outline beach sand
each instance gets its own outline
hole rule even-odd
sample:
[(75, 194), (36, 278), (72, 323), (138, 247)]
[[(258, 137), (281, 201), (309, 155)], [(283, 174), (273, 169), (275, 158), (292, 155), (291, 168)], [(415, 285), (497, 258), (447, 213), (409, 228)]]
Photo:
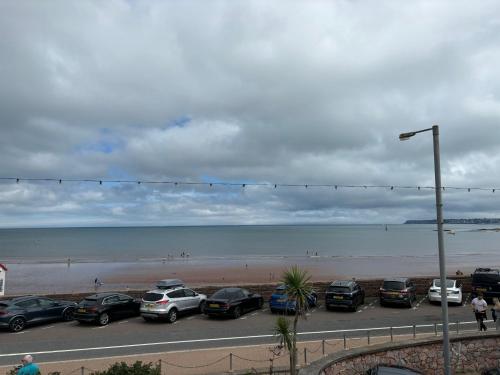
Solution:
[[(192, 286), (254, 284), (276, 282), (280, 281), (283, 271), (294, 265), (298, 265), (309, 273), (312, 281), (332, 281), (336, 279), (368, 279), (401, 276), (430, 276), (439, 274), (437, 257), (340, 257), (304, 256), (298, 257), (222, 258), (187, 259), (182, 258), (163, 260), (138, 260), (134, 262), (108, 262), (56, 263), (45, 263), (41, 264), (25, 263), (10, 264), (6, 284), (6, 291), (8, 295), (44, 293), (70, 293), (94, 291), (94, 281), (96, 277), (104, 284), (98, 290), (138, 290), (151, 288), (158, 279), (177, 278)], [(498, 265), (498, 256), (494, 259), (480, 258), (476, 260), (453, 258), (447, 261), (447, 273), (453, 276), (458, 268), (466, 274), (471, 273), (475, 267)]]

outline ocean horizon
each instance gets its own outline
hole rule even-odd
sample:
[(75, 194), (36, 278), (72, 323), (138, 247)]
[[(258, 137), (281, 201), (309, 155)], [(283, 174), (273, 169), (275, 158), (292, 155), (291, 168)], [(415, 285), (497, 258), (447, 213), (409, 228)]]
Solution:
[[(30, 228), (0, 229), (0, 262), (9, 266), (7, 289), (10, 294), (47, 292), (54, 293), (91, 291), (96, 277), (104, 281), (106, 289), (148, 288), (155, 278), (181, 278), (191, 283), (244, 282), (270, 282), (268, 275), (279, 274), (283, 268), (295, 264), (309, 270), (314, 280), (327, 280), (339, 277), (374, 278), (388, 276), (437, 275), (437, 240), (436, 225), (424, 224), (395, 224), (386, 226), (373, 224), (363, 225), (342, 224), (338, 225), (294, 225), (126, 227)], [(458, 269), (468, 272), (477, 267), (500, 266), (500, 252), (498, 246), (500, 235), (495, 226), (479, 225), (448, 225), (444, 240), (448, 273), (453, 273)]]

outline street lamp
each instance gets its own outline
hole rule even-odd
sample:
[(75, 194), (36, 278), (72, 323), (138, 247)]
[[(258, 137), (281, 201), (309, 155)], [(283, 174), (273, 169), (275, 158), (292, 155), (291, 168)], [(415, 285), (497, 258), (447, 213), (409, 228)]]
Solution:
[(398, 138), (402, 141), (407, 140), (418, 133), (430, 131), (432, 130), (433, 138), (435, 181), (436, 209), (437, 219), (438, 246), (439, 260), (439, 266), (441, 289), (441, 307), (442, 315), (443, 337), (443, 354), (445, 375), (451, 375), (450, 364), (448, 307), (447, 296), (445, 259), (443, 235), (443, 225), (441, 185), (440, 157), (439, 144), (439, 126), (434, 124), (431, 128), (410, 132), (400, 134)]

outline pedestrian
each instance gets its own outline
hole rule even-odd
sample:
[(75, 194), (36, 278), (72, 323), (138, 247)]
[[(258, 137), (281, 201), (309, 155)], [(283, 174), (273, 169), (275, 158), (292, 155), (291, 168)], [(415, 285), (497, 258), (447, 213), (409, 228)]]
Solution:
[(40, 370), (38, 366), (34, 363), (33, 362), (33, 358), (32, 356), (28, 354), (23, 357), (21, 361), (22, 365), (17, 372), (17, 375), (38, 375), (40, 374)]
[(484, 321), (487, 317), (486, 315), (487, 305), (486, 301), (484, 299), (482, 294), (478, 294), (476, 298), (473, 299), (471, 303), (478, 325), (479, 332), (480, 331), (484, 330), (485, 332), (488, 328), (485, 326)]
[(500, 330), (500, 302), (498, 298), (493, 298), (493, 304), (492, 313), (492, 317), (495, 323), (495, 326), (496, 330)]

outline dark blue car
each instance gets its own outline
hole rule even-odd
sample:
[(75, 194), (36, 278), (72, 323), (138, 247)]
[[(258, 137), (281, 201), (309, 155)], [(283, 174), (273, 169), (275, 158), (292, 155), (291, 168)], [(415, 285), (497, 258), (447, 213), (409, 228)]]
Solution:
[(74, 311), (76, 307), (76, 303), (71, 301), (55, 300), (46, 297), (30, 296), (24, 296), (0, 301), (0, 328), (4, 327), (9, 329), (13, 332), (18, 332), (24, 329), (26, 325), (33, 324), (43, 323), (56, 320), (61, 320), (68, 321), (73, 320)]
[[(271, 296), (269, 302), (270, 311), (273, 313), (280, 312), (286, 312), (295, 313), (296, 303), (294, 300), (288, 298), (286, 291), (286, 287), (283, 285), (281, 285), (276, 288), (274, 292)], [(308, 307), (313, 307), (317, 305), (317, 293), (313, 292), (307, 296)]]

